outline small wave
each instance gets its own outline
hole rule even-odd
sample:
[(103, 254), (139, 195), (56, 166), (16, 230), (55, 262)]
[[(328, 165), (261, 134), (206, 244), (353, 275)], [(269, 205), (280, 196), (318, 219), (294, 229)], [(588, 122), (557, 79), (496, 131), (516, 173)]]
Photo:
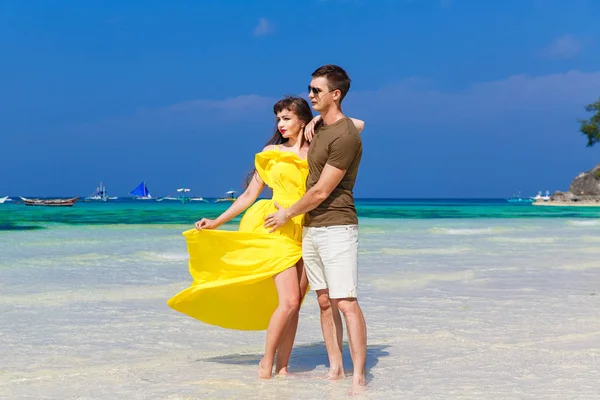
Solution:
[(36, 225), (22, 225), (4, 224), (0, 224), (0, 231), (25, 231), (40, 230), (45, 229), (45, 227)]
[(99, 245), (109, 243), (122, 243), (122, 240), (117, 239), (113, 240), (89, 239), (75, 238), (71, 239), (63, 237), (54, 237), (52, 238), (48, 238), (44, 240), (34, 240), (30, 239), (19, 244), (20, 246), (35, 247), (70, 247), (74, 246), (95, 245)]
[(369, 282), (380, 290), (413, 289), (420, 288), (426, 286), (432, 282), (446, 282), (469, 281), (475, 279), (475, 271), (471, 270), (436, 273), (410, 274), (404, 274), (404, 276), (396, 278), (392, 277), (387, 277), (384, 279), (376, 279)]
[(527, 237), (523, 238), (515, 237), (493, 237), (486, 240), (496, 242), (513, 243), (536, 244), (540, 244), (551, 243), (555, 242), (558, 238), (550, 237), (531, 237), (527, 238)]
[(91, 253), (82, 253), (80, 254), (74, 254), (65, 256), (49, 254), (43, 257), (19, 258), (14, 258), (6, 262), (0, 263), (0, 268), (8, 268), (16, 266), (23, 267), (39, 267), (58, 266), (62, 267), (85, 266), (91, 266), (115, 262), (116, 258), (115, 256), (107, 254)]
[(185, 283), (180, 282), (171, 284), (159, 285), (141, 285), (137, 286), (127, 285), (122, 286), (108, 285), (94, 285), (93, 290), (72, 288), (67, 290), (52, 290), (44, 292), (32, 293), (26, 293), (15, 295), (3, 295), (0, 299), (0, 306), (6, 306), (17, 305), (21, 307), (25, 306), (36, 307), (56, 307), (71, 304), (85, 302), (113, 302), (122, 305), (124, 301), (135, 300), (140, 300), (165, 299), (187, 286), (187, 282)]
[(426, 248), (408, 249), (386, 248), (381, 249), (380, 252), (385, 254), (396, 255), (423, 255), (430, 254), (434, 255), (455, 254), (462, 254), (471, 251), (471, 247), (451, 247), (449, 248)]
[(592, 242), (598, 242), (600, 241), (600, 237), (594, 236), (583, 236), (579, 238), (581, 241)]
[(496, 228), (445, 228), (435, 227), (431, 229), (432, 232), (437, 234), (452, 235), (483, 235), (496, 233), (502, 229)]
[(108, 254), (92, 253), (83, 253), (81, 254), (77, 254), (63, 257), (59, 257), (61, 261), (79, 262), (93, 261), (109, 259), (113, 256)]
[(189, 259), (189, 255), (186, 253), (171, 253), (167, 252), (163, 253), (153, 252), (142, 252), (135, 254), (138, 256), (146, 260), (153, 261), (186, 261)]
[(577, 226), (599, 226), (600, 224), (600, 220), (568, 220), (567, 223), (568, 225)]
[(600, 262), (591, 262), (589, 263), (585, 263), (569, 264), (563, 265), (562, 264), (561, 269), (572, 271), (584, 271), (589, 270), (596, 269), (600, 268)]

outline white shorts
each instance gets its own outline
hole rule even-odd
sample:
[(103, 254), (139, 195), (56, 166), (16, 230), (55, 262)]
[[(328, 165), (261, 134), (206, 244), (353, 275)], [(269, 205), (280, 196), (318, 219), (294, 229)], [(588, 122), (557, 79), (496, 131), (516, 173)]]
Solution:
[(357, 298), (358, 254), (358, 225), (340, 225), (338, 226), (316, 227), (305, 227), (303, 233), (302, 255), (309, 282), (312, 290), (318, 290), (329, 289), (329, 297), (337, 299), (344, 298)]

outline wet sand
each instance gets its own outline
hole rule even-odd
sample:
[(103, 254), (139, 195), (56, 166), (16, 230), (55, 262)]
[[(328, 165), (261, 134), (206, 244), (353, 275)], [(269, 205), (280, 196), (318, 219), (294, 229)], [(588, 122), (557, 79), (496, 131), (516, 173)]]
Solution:
[[(368, 385), (365, 394), (353, 398), (388, 399), (598, 399), (600, 384), (600, 220), (488, 220), (370, 220), (360, 228), (360, 300), (368, 323)], [(255, 378), (265, 332), (237, 332), (208, 326), (168, 309), (165, 300), (189, 284), (181, 226), (75, 227), (3, 234), (0, 249), (0, 325), (0, 399), (296, 399), (347, 398), (351, 379), (335, 382), (323, 380), (328, 366), (319, 326), (317, 301), (312, 293), (303, 305), (297, 343), (289, 368), (297, 375), (263, 382)], [(347, 345), (344, 349), (346, 368), (352, 372)]]

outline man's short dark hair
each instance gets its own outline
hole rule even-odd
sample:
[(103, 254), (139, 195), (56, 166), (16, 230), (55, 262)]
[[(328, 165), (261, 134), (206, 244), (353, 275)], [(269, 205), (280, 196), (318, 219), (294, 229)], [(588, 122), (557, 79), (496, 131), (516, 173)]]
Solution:
[(340, 99), (340, 104), (350, 89), (350, 85), (351, 81), (348, 75), (344, 69), (336, 65), (329, 64), (320, 67), (311, 74), (313, 78), (321, 77), (325, 77), (328, 81), (329, 90), (340, 90), (341, 94)]

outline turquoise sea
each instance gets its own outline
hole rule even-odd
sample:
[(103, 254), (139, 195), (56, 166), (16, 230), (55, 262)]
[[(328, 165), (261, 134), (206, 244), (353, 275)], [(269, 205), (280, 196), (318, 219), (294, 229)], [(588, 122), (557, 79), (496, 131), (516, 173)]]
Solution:
[[(25, 207), (24, 205), (10, 202), (0, 205), (0, 231), (44, 229), (50, 227), (54, 224), (81, 225), (189, 224), (202, 217), (214, 218), (228, 207), (230, 203), (214, 203), (214, 199), (207, 199), (208, 203), (200, 202), (188, 202), (184, 204), (178, 201), (142, 201), (130, 199), (119, 199), (106, 202), (92, 201), (79, 201), (72, 207)], [(467, 219), (494, 218), (525, 218), (529, 219), (562, 218), (598, 218), (600, 214), (600, 207), (537, 207), (530, 204), (519, 204), (509, 203), (502, 199), (358, 199), (356, 202), (358, 214), (362, 221), (373, 219)], [(231, 222), (239, 222), (239, 217)]]
[[(501, 199), (358, 199), (357, 204), (360, 222), (359, 297), (368, 324), (368, 385), (365, 393), (354, 398), (392, 399), (597, 399), (600, 385), (600, 207), (538, 207), (527, 204), (511, 204)], [(254, 378), (264, 343), (264, 332), (230, 331), (206, 325), (169, 309), (165, 301), (190, 284), (186, 246), (181, 233), (202, 217), (215, 217), (230, 204), (137, 201), (128, 199), (105, 202), (77, 202), (73, 208), (29, 207), (12, 203), (0, 204), (0, 377), (0, 399), (346, 399), (351, 381), (332, 382), (322, 379), (328, 366), (319, 326), (319, 313), (314, 294), (310, 293), (302, 307), (300, 325), (290, 367), (296, 376), (263, 381)], [(346, 368), (351, 373), (351, 361), (345, 346)], [(236, 229), (238, 218), (221, 229)]]

